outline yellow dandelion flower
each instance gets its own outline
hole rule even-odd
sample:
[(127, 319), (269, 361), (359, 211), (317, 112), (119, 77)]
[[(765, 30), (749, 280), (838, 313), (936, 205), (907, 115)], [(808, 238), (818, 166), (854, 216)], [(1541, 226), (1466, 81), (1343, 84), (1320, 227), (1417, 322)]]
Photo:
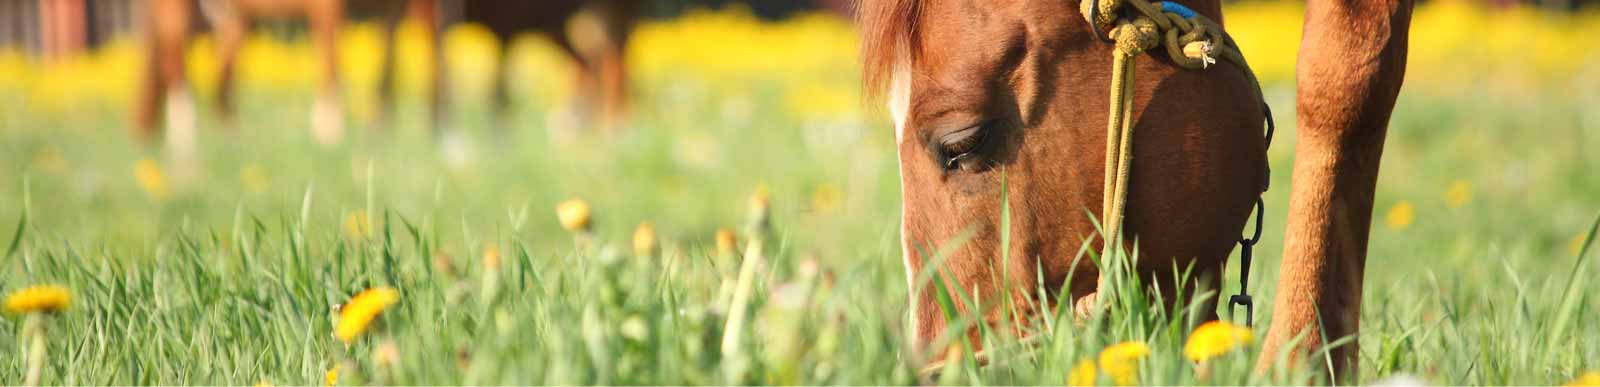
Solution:
[(1413, 205), (1408, 201), (1400, 201), (1393, 206), (1387, 211), (1386, 218), (1386, 224), (1392, 230), (1403, 230), (1409, 227), (1415, 221), (1415, 210)]
[(12, 292), (5, 300), (5, 310), (11, 313), (18, 314), (41, 313), (54, 313), (66, 309), (70, 304), (71, 296), (69, 291), (66, 287), (58, 285), (40, 285), (26, 288)]
[(486, 243), (484, 247), (482, 265), (487, 270), (498, 270), (501, 262), (501, 255), (497, 246), (492, 243)]
[(1095, 386), (1098, 376), (1094, 361), (1085, 359), (1080, 361), (1070, 370), (1067, 381), (1067, 386)]
[(326, 372), (324, 380), (325, 382), (325, 386), (330, 387), (338, 385), (340, 365), (335, 365)]
[(1580, 232), (1569, 241), (1568, 246), (1571, 255), (1578, 256), (1582, 252), (1582, 248), (1587, 236), (1587, 232)]
[(134, 174), (137, 182), (141, 189), (151, 196), (159, 200), (164, 200), (170, 196), (170, 190), (168, 186), (165, 174), (159, 164), (155, 161), (149, 158), (145, 158), (137, 161), (134, 167)]
[(571, 232), (588, 232), (592, 226), (591, 221), (591, 209), (588, 203), (581, 199), (572, 199), (562, 202), (557, 205), (556, 211), (558, 219), (562, 227)]
[(369, 216), (365, 211), (357, 210), (346, 214), (344, 220), (344, 232), (347, 238), (354, 240), (364, 240), (371, 236), (372, 232)]
[(1585, 386), (1600, 386), (1600, 371), (1588, 371), (1564, 385), (1568, 387)]
[(829, 183), (823, 183), (816, 188), (812, 193), (811, 198), (811, 203), (812, 207), (815, 211), (824, 212), (830, 211), (838, 207), (843, 195), (840, 190), (835, 184)]
[(260, 164), (252, 163), (242, 167), (240, 174), (241, 183), (249, 192), (256, 193), (261, 193), (266, 191), (269, 187), (269, 181), (264, 168)]
[(336, 337), (342, 341), (349, 343), (366, 331), (371, 322), (377, 318), (385, 309), (398, 301), (399, 294), (395, 289), (387, 287), (380, 287), (366, 290), (350, 299), (341, 309), (335, 332)]
[(764, 218), (769, 211), (771, 196), (769, 187), (765, 184), (761, 184), (756, 187), (749, 200), (749, 205), (752, 215)]
[(1471, 184), (1464, 180), (1457, 180), (1451, 184), (1444, 194), (1444, 199), (1447, 207), (1453, 209), (1462, 207), (1471, 201), (1473, 194)]
[(1103, 349), (1099, 356), (1099, 366), (1106, 374), (1110, 375), (1115, 383), (1122, 386), (1127, 386), (1137, 384), (1137, 374), (1139, 361), (1151, 352), (1145, 342), (1131, 341), (1113, 345)]
[(716, 253), (720, 256), (730, 256), (736, 253), (737, 245), (737, 237), (733, 230), (726, 228), (720, 228), (716, 231), (715, 238)]
[(256, 387), (271, 387), (274, 385), (269, 381), (264, 379), (253, 385)]
[(1184, 355), (1192, 361), (1201, 362), (1228, 353), (1242, 346), (1252, 343), (1254, 338), (1252, 330), (1223, 321), (1210, 321), (1194, 329), (1184, 347)]
[(633, 236), (633, 245), (636, 256), (643, 257), (654, 255), (657, 245), (657, 235), (653, 225), (649, 222), (643, 222), (637, 226)]

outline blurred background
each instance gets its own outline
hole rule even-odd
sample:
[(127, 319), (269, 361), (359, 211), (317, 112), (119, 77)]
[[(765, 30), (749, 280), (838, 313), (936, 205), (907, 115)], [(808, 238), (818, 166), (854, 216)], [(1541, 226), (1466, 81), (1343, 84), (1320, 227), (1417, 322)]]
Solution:
[[(29, 175), (40, 207), (59, 207), (61, 216), (34, 220), (63, 235), (142, 240), (180, 222), (226, 223), (239, 207), (261, 214), (295, 214), (309, 186), (317, 186), (331, 203), (385, 202), (397, 211), (448, 220), (458, 216), (492, 225), (508, 211), (544, 208), (562, 198), (580, 196), (623, 209), (631, 216), (612, 225), (622, 231), (643, 218), (673, 219), (682, 237), (702, 240), (720, 225), (737, 223), (737, 201), (757, 186), (770, 186), (796, 224), (789, 232), (805, 247), (833, 255), (897, 256), (898, 193), (895, 161), (884, 111), (861, 103), (856, 38), (848, 0), (554, 0), (542, 2), (430, 0), (0, 0), (0, 188), (14, 196)], [(1439, 222), (1490, 233), (1536, 229), (1544, 232), (1506, 236), (1540, 253), (1568, 250), (1600, 187), (1590, 149), (1600, 126), (1600, 7), (1590, 0), (1492, 1), (1421, 1), (1414, 16), (1406, 84), (1392, 126), (1379, 195), (1379, 210), (1396, 228), (1481, 205), (1487, 212)], [(1292, 1), (1233, 1), (1225, 4), (1225, 22), (1256, 70), (1285, 132), (1270, 152), (1279, 181), (1286, 181), (1293, 150), (1293, 75), (1304, 3)], [(1537, 225), (1511, 226), (1486, 198), (1520, 202), (1547, 197)], [(193, 126), (192, 155), (174, 157), (174, 124)], [(1269, 193), (1270, 222), (1281, 226), (1287, 189)], [(328, 113), (345, 134), (336, 140), (318, 134), (318, 112)], [(316, 3), (341, 6), (333, 24), (312, 21)], [(317, 29), (330, 24), (332, 61), (321, 50)], [(1445, 227), (1446, 246), (1473, 234)], [(332, 211), (328, 219), (338, 223), (349, 211)]]
[[(770, 186), (798, 224), (790, 232), (808, 247), (834, 254), (898, 255), (893, 240), (898, 216), (896, 168), (884, 113), (861, 103), (855, 33), (848, 0), (444, 1), (419, 0), (0, 0), (0, 182), (9, 196), (18, 194), (25, 175), (49, 200), (34, 203), (70, 215), (35, 220), (67, 236), (145, 238), (181, 221), (226, 222), (239, 206), (264, 214), (294, 213), (308, 187), (318, 184), (332, 203), (384, 201), (402, 213), (428, 213), (440, 218), (495, 219), (509, 210), (544, 207), (565, 197), (584, 196), (625, 209), (634, 217), (612, 225), (622, 231), (641, 218), (674, 218), (681, 236), (702, 238), (720, 224), (737, 223), (729, 205), (758, 185)], [(1537, 252), (1566, 251), (1600, 188), (1591, 149), (1600, 125), (1600, 11), (1593, 0), (1487, 1), (1421, 1), (1414, 16), (1406, 84), (1394, 121), (1382, 178), (1379, 217), (1397, 228), (1480, 204), (1487, 213), (1441, 222), (1486, 232), (1545, 230), (1512, 238)], [(1225, 4), (1226, 25), (1248, 56), (1285, 128), (1271, 154), (1279, 181), (1286, 181), (1293, 149), (1293, 73), (1304, 4), (1292, 1), (1233, 1)], [(1484, 198), (1520, 202), (1548, 197), (1537, 225), (1509, 226)], [(336, 59), (324, 59), (309, 4), (340, 4), (328, 47)], [(173, 158), (173, 124), (196, 127), (196, 155)], [(328, 112), (349, 138), (329, 140), (316, 132), (318, 112)], [(1273, 224), (1281, 224), (1287, 190), (1275, 189), (1269, 197)], [(222, 84), (231, 83), (236, 97), (221, 95)], [(367, 180), (376, 166), (379, 188)], [(193, 106), (172, 106), (190, 97)]]
[[(900, 384), (910, 376), (887, 373), (903, 360), (891, 349), (906, 299), (899, 241), (899, 179), (887, 112), (862, 103), (856, 33), (845, 0), (0, 0), (0, 231), (14, 241), (0, 266), (0, 289), (54, 279), (76, 289), (83, 304), (122, 308), (73, 320), (63, 338), (95, 338), (102, 351), (73, 357), (64, 384), (238, 384), (267, 379), (314, 384), (326, 368), (321, 311), (372, 283), (394, 283), (429, 300), (458, 300), (473, 291), (417, 279), (460, 268), (466, 273), (497, 271), (502, 250), (518, 279), (586, 273), (552, 210), (565, 199), (583, 198), (593, 205), (594, 239), (621, 246), (647, 221), (666, 261), (678, 262), (663, 278), (690, 272), (677, 285), (691, 305), (718, 295), (713, 234), (743, 224), (752, 191), (770, 194), (776, 268), (813, 259), (838, 277), (840, 304), (852, 316), (838, 370), (797, 379), (816, 384)], [(1600, 305), (1590, 296), (1576, 313), (1549, 318), (1562, 294), (1600, 294), (1570, 284), (1585, 231), (1600, 200), (1600, 2), (1593, 0), (1420, 1), (1413, 17), (1406, 81), (1390, 126), (1377, 196), (1362, 330), (1364, 381), (1401, 370), (1453, 385), (1568, 381), (1567, 368), (1595, 369), (1596, 335), (1540, 342), (1511, 332), (1543, 332), (1550, 321), (1589, 321)], [(569, 288), (519, 289), (510, 313), (487, 310), (441, 328), (398, 321), (416, 371), (396, 384), (600, 383), (604, 380), (525, 369), (528, 357), (584, 369), (577, 316), (587, 301), (546, 309), (538, 300), (568, 298)], [(1267, 228), (1254, 265), (1257, 300), (1273, 298), (1294, 147), (1294, 69), (1304, 2), (1226, 1), (1225, 23), (1262, 81), (1280, 130), (1269, 153), (1275, 183), (1267, 196)], [(705, 384), (703, 356), (629, 351), (617, 368), (673, 363), (620, 382)], [(531, 351), (481, 325), (531, 328), (559, 322), (539, 337), (553, 344)], [(126, 273), (143, 287), (144, 299), (96, 283), (95, 271)], [(503, 373), (451, 372), (466, 357), (463, 342), (485, 343), (476, 364), (499, 364)], [(1570, 359), (1558, 369), (1522, 354), (1548, 352)], [(206, 291), (215, 287), (264, 294), (259, 302)], [(259, 315), (253, 332), (210, 340)], [(187, 348), (189, 336), (214, 343), (190, 353), (145, 348)], [(662, 344), (686, 354), (707, 353), (688, 340)], [(281, 349), (267, 365), (256, 366), (256, 347)], [(998, 385), (1060, 380), (1043, 372), (1040, 379), (999, 379)], [(199, 366), (195, 359), (234, 359), (232, 366)], [(415, 302), (408, 313), (435, 314), (427, 302)], [(676, 316), (677, 308), (652, 304), (659, 316)], [(595, 365), (593, 375), (629, 374)]]

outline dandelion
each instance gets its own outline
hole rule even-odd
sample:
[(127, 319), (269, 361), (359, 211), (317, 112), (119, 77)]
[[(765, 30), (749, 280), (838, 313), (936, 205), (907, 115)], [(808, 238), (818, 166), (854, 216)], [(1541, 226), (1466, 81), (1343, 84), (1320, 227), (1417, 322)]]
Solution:
[(348, 344), (367, 330), (370, 324), (387, 308), (398, 301), (399, 294), (395, 289), (387, 287), (380, 287), (366, 290), (352, 298), (340, 309), (339, 320), (336, 326), (335, 334), (338, 339)]
[(633, 243), (634, 251), (637, 257), (645, 257), (654, 255), (657, 246), (657, 236), (654, 226), (649, 222), (643, 222), (637, 226), (633, 235)]
[(337, 386), (339, 379), (339, 371), (340, 367), (339, 365), (335, 365), (328, 370), (325, 374), (324, 381), (324, 385), (328, 387)]
[(1584, 386), (1600, 386), (1600, 371), (1588, 371), (1564, 385), (1569, 387)]
[(737, 247), (737, 237), (733, 230), (726, 228), (720, 228), (716, 231), (715, 238), (716, 253), (720, 256), (731, 256), (735, 254)]
[(501, 262), (501, 254), (497, 246), (492, 243), (485, 243), (483, 251), (483, 259), (482, 264), (485, 270), (494, 271), (499, 269)]
[(158, 200), (164, 200), (169, 197), (171, 193), (167, 183), (166, 176), (159, 164), (155, 161), (149, 158), (143, 158), (136, 162), (134, 168), (134, 174), (137, 182), (141, 189), (154, 198)]
[(1096, 384), (1098, 376), (1094, 361), (1086, 359), (1078, 362), (1069, 372), (1067, 382), (1067, 386), (1092, 386)]
[(368, 214), (362, 210), (346, 213), (343, 224), (346, 237), (353, 240), (364, 240), (370, 237), (372, 233), (372, 229)]
[(1455, 209), (1463, 206), (1470, 202), (1473, 196), (1471, 186), (1466, 180), (1457, 180), (1450, 185), (1444, 194), (1444, 199), (1448, 208)]
[(14, 314), (55, 313), (65, 309), (70, 305), (71, 295), (66, 287), (58, 285), (42, 285), (22, 289), (11, 293), (5, 300), (5, 310)]
[(1386, 218), (1386, 224), (1392, 230), (1403, 230), (1407, 228), (1414, 222), (1415, 216), (1415, 210), (1413, 205), (1408, 201), (1400, 201), (1393, 206), (1387, 211)]
[(1579, 232), (1568, 242), (1568, 248), (1571, 255), (1577, 257), (1582, 251), (1583, 245), (1587, 237), (1587, 232)]
[(559, 203), (556, 209), (558, 219), (562, 227), (574, 233), (583, 232), (588, 232), (591, 227), (591, 209), (588, 203), (581, 199), (572, 199)]
[(1149, 348), (1144, 342), (1130, 341), (1113, 345), (1103, 349), (1099, 356), (1099, 366), (1106, 374), (1110, 375), (1115, 383), (1122, 386), (1133, 385), (1137, 383), (1138, 362), (1149, 354)]
[(27, 344), (23, 348), (27, 366), (23, 385), (37, 385), (42, 372), (45, 355), (46, 317), (63, 310), (69, 306), (71, 295), (65, 287), (57, 285), (42, 285), (22, 289), (14, 292), (5, 299), (5, 310), (11, 313), (24, 315), (21, 339)]
[(770, 190), (767, 185), (763, 184), (757, 186), (749, 199), (749, 211), (750, 215), (749, 224), (749, 230), (756, 232), (764, 231), (769, 224), (770, 216)]
[(257, 387), (272, 387), (274, 383), (272, 383), (268, 380), (263, 379), (263, 380), (257, 382), (254, 386)]
[(1195, 362), (1202, 362), (1230, 352), (1242, 346), (1253, 342), (1253, 333), (1250, 329), (1232, 324), (1224, 321), (1212, 321), (1201, 325), (1192, 332), (1184, 348), (1184, 353), (1186, 357)]
[(269, 187), (269, 181), (264, 168), (255, 162), (242, 167), (240, 174), (241, 183), (250, 193), (261, 193), (266, 191)]
[(811, 205), (814, 210), (820, 212), (825, 212), (830, 211), (838, 207), (841, 200), (842, 194), (837, 186), (831, 183), (824, 183), (815, 188), (811, 196)]

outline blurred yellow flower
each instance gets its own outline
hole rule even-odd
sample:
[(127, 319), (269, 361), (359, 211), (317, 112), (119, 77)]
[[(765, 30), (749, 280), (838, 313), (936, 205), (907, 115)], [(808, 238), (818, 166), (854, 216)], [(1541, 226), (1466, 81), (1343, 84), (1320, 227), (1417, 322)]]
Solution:
[(1193, 361), (1202, 362), (1227, 353), (1253, 342), (1253, 333), (1250, 329), (1232, 324), (1224, 321), (1212, 321), (1203, 324), (1195, 329), (1191, 334), (1183, 349), (1186, 357)]
[(1569, 242), (1568, 248), (1571, 255), (1576, 257), (1582, 252), (1582, 248), (1585, 241), (1587, 239), (1588, 233), (1586, 231), (1577, 233)]
[(11, 313), (18, 314), (43, 313), (54, 313), (66, 309), (70, 304), (71, 297), (70, 292), (66, 287), (58, 285), (39, 285), (18, 290), (11, 293), (5, 300), (5, 310)]
[(1115, 383), (1122, 386), (1127, 386), (1137, 384), (1137, 374), (1139, 361), (1149, 354), (1149, 348), (1144, 342), (1130, 341), (1113, 345), (1103, 349), (1099, 356), (1099, 366), (1106, 374), (1110, 375)]
[(1600, 371), (1588, 371), (1564, 385), (1568, 387), (1583, 386), (1600, 386)]
[(587, 202), (581, 199), (572, 199), (562, 202), (557, 205), (556, 211), (558, 219), (562, 227), (571, 232), (579, 233), (580, 232), (585, 233), (589, 231), (591, 227), (591, 208)]
[(1388, 210), (1385, 218), (1387, 226), (1392, 230), (1403, 230), (1409, 227), (1415, 221), (1415, 210), (1413, 205), (1408, 201), (1400, 201), (1394, 205)]
[(266, 191), (270, 185), (264, 168), (255, 162), (242, 167), (240, 174), (241, 183), (250, 193), (261, 193)]
[(264, 379), (253, 385), (256, 387), (271, 387), (274, 385), (269, 381)]
[(653, 226), (650, 222), (643, 222), (637, 226), (633, 236), (633, 245), (636, 257), (645, 257), (654, 255), (657, 245), (657, 235)]
[(65, 159), (58, 148), (51, 144), (47, 144), (38, 150), (34, 157), (33, 164), (43, 170), (50, 173), (59, 174), (66, 172), (67, 166)]
[(330, 387), (338, 385), (340, 365), (335, 365), (328, 370), (325, 374), (325, 386)]
[(1452, 209), (1459, 208), (1470, 202), (1473, 196), (1472, 188), (1469, 182), (1462, 180), (1457, 180), (1451, 184), (1444, 194), (1444, 199), (1447, 207)]
[(765, 184), (759, 184), (750, 197), (749, 204), (752, 213), (763, 213), (768, 210), (770, 203), (770, 188)]
[(483, 251), (483, 258), (482, 265), (487, 270), (498, 270), (501, 263), (501, 254), (497, 246), (492, 243), (485, 243)]
[(737, 238), (734, 231), (725, 227), (717, 229), (715, 236), (716, 253), (720, 256), (731, 256), (736, 253), (737, 245)]
[(372, 228), (367, 212), (360, 210), (349, 212), (344, 216), (343, 230), (346, 237), (353, 240), (364, 240), (368, 238), (372, 235)]
[(816, 211), (821, 212), (826, 212), (837, 208), (843, 195), (835, 184), (829, 183), (822, 183), (812, 192), (811, 199), (812, 208)]
[(1094, 361), (1085, 359), (1080, 361), (1070, 370), (1066, 384), (1069, 386), (1095, 386), (1098, 376)]
[(139, 186), (150, 196), (159, 200), (164, 200), (170, 196), (170, 192), (164, 172), (157, 162), (149, 158), (143, 158), (136, 162), (134, 168), (134, 175)]
[(336, 337), (342, 341), (349, 343), (366, 331), (371, 322), (377, 318), (385, 309), (398, 301), (399, 294), (395, 289), (387, 287), (379, 287), (366, 290), (352, 298), (341, 309), (335, 332)]

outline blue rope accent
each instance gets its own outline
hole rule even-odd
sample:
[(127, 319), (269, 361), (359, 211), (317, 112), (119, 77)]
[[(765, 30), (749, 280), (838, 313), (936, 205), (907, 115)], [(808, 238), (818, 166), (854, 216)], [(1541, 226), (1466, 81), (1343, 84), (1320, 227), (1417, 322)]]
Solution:
[(1181, 4), (1171, 1), (1164, 1), (1160, 3), (1163, 12), (1176, 14), (1186, 19), (1194, 18), (1197, 14), (1195, 11)]

